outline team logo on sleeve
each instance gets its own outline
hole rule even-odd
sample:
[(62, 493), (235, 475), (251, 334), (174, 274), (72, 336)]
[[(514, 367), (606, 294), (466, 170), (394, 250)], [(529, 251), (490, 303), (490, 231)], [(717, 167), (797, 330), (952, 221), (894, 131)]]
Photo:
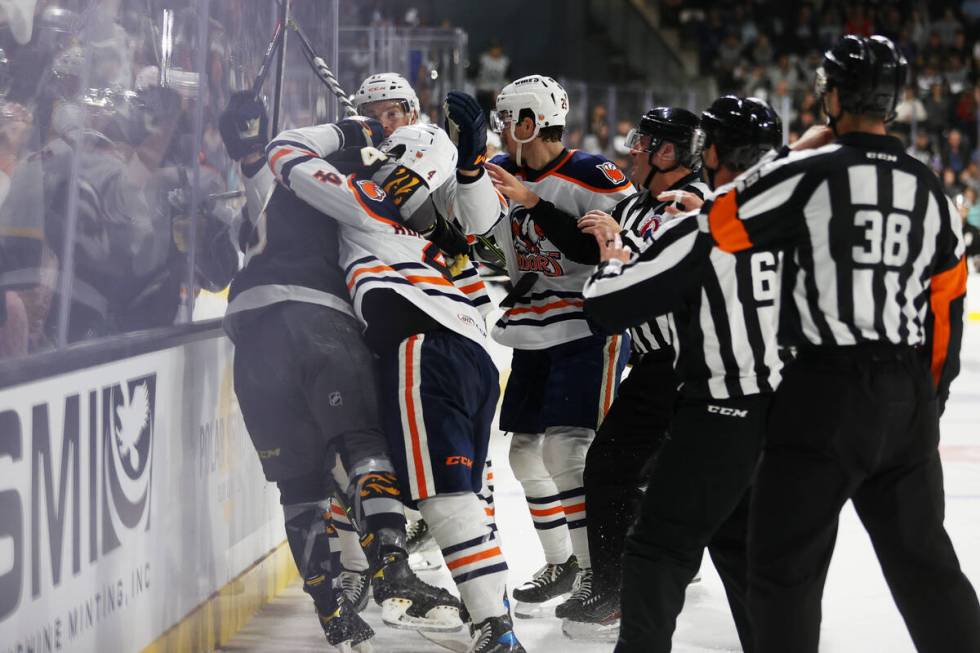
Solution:
[(374, 201), (380, 202), (384, 200), (386, 196), (386, 192), (372, 180), (360, 180), (356, 182), (363, 193), (370, 199)]
[(625, 183), (626, 179), (625, 175), (614, 163), (607, 161), (596, 166), (611, 183), (618, 185)]
[(396, 206), (400, 207), (418, 190), (427, 185), (423, 179), (414, 171), (403, 166), (398, 166), (387, 179), (383, 182), (384, 191), (391, 195), (392, 199)]

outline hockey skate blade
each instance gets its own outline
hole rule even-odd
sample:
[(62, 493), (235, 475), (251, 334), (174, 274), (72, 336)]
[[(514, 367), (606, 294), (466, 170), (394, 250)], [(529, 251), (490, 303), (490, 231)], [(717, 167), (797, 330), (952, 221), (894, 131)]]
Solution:
[(419, 631), (419, 635), (426, 640), (439, 646), (447, 650), (459, 653), (469, 653), (471, 646), (471, 641), (467, 639), (462, 639), (458, 636), (453, 636), (443, 633), (439, 633)]
[(515, 617), (523, 619), (528, 619), (547, 618), (555, 616), (555, 608), (567, 599), (570, 593), (567, 593), (539, 603), (523, 602), (515, 600), (514, 613)]
[(374, 649), (369, 639), (352, 646), (350, 640), (338, 644), (333, 647), (340, 653), (374, 653)]
[(382, 602), (382, 621), (391, 628), (431, 632), (449, 633), (459, 631), (463, 625), (460, 619), (458, 608), (447, 606), (437, 606), (429, 610), (423, 618), (407, 614), (412, 605), (411, 601), (399, 598), (389, 598)]
[(417, 573), (429, 571), (434, 571), (442, 568), (443, 562), (441, 551), (437, 548), (425, 549), (409, 554), (409, 565), (412, 570)]
[(606, 642), (615, 642), (618, 638), (620, 627), (620, 620), (616, 619), (608, 624), (579, 622), (567, 619), (562, 620), (562, 632), (568, 639), (583, 641)]

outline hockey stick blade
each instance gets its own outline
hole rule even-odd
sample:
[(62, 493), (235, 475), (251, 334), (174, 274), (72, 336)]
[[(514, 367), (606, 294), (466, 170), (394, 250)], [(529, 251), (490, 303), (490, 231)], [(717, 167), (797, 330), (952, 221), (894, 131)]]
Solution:
[(467, 653), (470, 649), (470, 642), (461, 640), (456, 637), (447, 636), (446, 634), (435, 633), (422, 631), (417, 631), (422, 638), (447, 650), (459, 653)]

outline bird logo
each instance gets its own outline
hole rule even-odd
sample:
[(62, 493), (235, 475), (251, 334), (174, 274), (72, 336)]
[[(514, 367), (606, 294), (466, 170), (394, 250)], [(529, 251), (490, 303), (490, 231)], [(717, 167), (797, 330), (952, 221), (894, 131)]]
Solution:
[(115, 410), (115, 442), (120, 458), (126, 461), (129, 467), (134, 473), (140, 469), (141, 457), (139, 449), (139, 443), (150, 419), (150, 407), (149, 390), (146, 382), (132, 388), (130, 397), (127, 402), (125, 392), (120, 392), (121, 400)]
[(614, 163), (607, 161), (596, 166), (609, 181), (615, 184), (623, 184), (626, 180), (626, 176)]

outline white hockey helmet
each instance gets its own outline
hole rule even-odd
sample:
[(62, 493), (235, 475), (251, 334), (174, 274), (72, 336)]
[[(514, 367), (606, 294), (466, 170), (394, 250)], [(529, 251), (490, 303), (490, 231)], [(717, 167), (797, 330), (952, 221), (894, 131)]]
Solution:
[[(458, 157), (457, 149), (444, 130), (432, 124), (415, 124), (397, 128), (378, 148), (390, 158), (374, 176), (374, 180), (380, 184), (386, 193), (392, 194), (403, 215), (410, 216), (428, 197), (430, 193), (442, 185), (455, 174)], [(410, 183), (409, 175), (393, 175), (397, 165), (407, 168), (424, 181), (425, 188), (416, 182)]]
[(417, 122), (420, 115), (420, 104), (417, 94), (405, 78), (396, 73), (390, 72), (372, 75), (365, 79), (354, 95), (353, 100), (355, 108), (360, 112), (363, 105), (375, 102), (389, 100), (395, 100), (403, 103), (403, 109), (409, 116), (411, 123)]
[[(497, 97), (495, 109), (491, 114), (491, 127), (497, 134), (502, 133), (509, 122), (511, 135), (515, 141), (526, 143), (536, 137), (543, 127), (565, 126), (569, 106), (567, 92), (553, 78), (541, 75), (532, 75), (518, 79), (504, 87)], [(514, 125), (519, 121), (521, 110), (528, 110), (533, 114), (535, 129), (531, 137), (522, 141), (515, 136)]]

